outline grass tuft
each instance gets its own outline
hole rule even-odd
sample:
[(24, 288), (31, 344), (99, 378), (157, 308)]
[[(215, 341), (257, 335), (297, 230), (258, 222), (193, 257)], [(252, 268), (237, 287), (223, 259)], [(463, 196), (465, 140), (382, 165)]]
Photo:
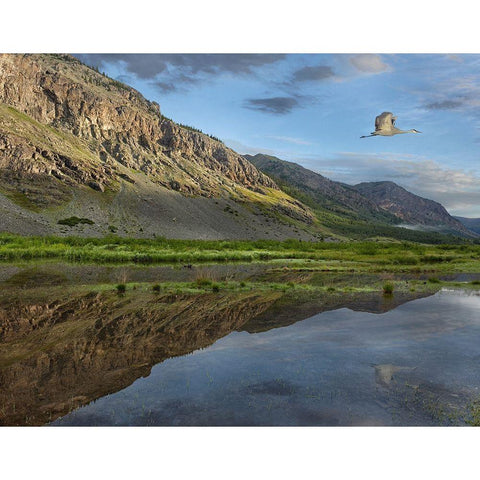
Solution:
[(392, 295), (394, 290), (394, 285), (391, 283), (385, 283), (383, 286), (383, 294), (386, 295)]
[(195, 282), (198, 287), (212, 286), (212, 280), (208, 278), (200, 277), (198, 278), (197, 278)]

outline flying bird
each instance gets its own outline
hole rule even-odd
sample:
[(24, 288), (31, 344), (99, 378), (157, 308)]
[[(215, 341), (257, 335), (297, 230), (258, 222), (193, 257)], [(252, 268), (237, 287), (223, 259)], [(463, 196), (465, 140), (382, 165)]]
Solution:
[(390, 112), (384, 112), (375, 118), (375, 131), (368, 135), (362, 136), (359, 138), (365, 138), (375, 136), (392, 136), (397, 134), (410, 133), (422, 133), (414, 129), (406, 130), (401, 130), (395, 127), (395, 122), (397, 118)]

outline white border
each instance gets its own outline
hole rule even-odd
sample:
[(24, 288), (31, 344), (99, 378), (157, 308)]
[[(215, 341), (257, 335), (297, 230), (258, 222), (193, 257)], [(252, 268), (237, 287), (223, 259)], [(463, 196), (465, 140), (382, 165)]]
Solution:
[(116, 428), (60, 428), (7, 428), (1, 431), (2, 471), (3, 478), (67, 479), (71, 480), (133, 478), (252, 479), (274, 479), (341, 478), (397, 480), (428, 478), (472, 478), (478, 472), (478, 434), (474, 428), (346, 428), (342, 427), (276, 428)]
[[(233, 2), (215, 0), (166, 2), (81, 0), (83, 1), (17, 1), (3, 3), (1, 8), (0, 51), (5, 52), (183, 52), (240, 52), (331, 53), (384, 52), (479, 53), (480, 49), (478, 33), (478, 16), (467, 1), (444, 2), (396, 1), (275, 1), (245, 0)], [(477, 474), (478, 429), (436, 428), (134, 428), (2, 428), (0, 432), (0, 450), (3, 478), (71, 479), (122, 478), (299, 478), (366, 478), (371, 479), (466, 478)]]
[(210, 52), (353, 53), (361, 52), (378, 53), (475, 53), (480, 52), (478, 32), (478, 17), (473, 1), (459, 0), (454, 2), (407, 0), (347, 0), (314, 1), (300, 0), (244, 0), (236, 2), (221, 0), (188, 1), (184, 0), (169, 1), (83, 0), (79, 3), (62, 0), (27, 1), (18, 0), (14, 2), (3, 2), (0, 14), (2, 20), (0, 30), (1, 52), (65, 52), (74, 53), (139, 52), (176, 53)]

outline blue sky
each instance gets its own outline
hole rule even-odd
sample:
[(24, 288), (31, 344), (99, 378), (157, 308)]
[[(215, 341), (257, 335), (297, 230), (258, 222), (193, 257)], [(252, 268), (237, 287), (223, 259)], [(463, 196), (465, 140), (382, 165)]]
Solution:
[[(194, 126), (221, 139), (239, 153), (268, 153), (300, 164), (333, 179), (352, 184), (364, 181), (391, 180), (419, 195), (439, 201), (454, 215), (480, 217), (480, 170), (478, 162), (480, 143), (480, 55), (414, 54), (403, 55), (351, 54), (242, 54), (238, 55), (178, 54), (92, 54), (79, 56), (83, 61), (136, 88), (147, 98), (160, 104), (162, 113), (178, 122)], [(391, 111), (398, 117), (397, 126), (403, 129), (415, 128), (423, 133), (381, 138), (358, 138), (373, 131), (375, 116), (384, 111)]]

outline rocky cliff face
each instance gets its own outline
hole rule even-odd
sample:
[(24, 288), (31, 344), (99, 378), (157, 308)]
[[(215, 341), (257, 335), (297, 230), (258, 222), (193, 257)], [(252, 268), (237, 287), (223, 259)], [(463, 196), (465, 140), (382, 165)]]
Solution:
[[(96, 176), (90, 173), (90, 178), (101, 186), (110, 183), (117, 164), (144, 172), (159, 183), (171, 188), (194, 194), (210, 194), (218, 192), (220, 178), (256, 190), (266, 187), (275, 188), (275, 184), (242, 157), (221, 143), (205, 135), (182, 128), (161, 115), (158, 105), (145, 99), (135, 90), (98, 73), (69, 56), (45, 55), (0, 55), (0, 101), (27, 115), (41, 124), (51, 126), (88, 142), (89, 152), (98, 159)], [(4, 156), (6, 150), (23, 159), (61, 161), (62, 174), (84, 182), (89, 179), (76, 176), (75, 161), (69, 163), (68, 158), (55, 158), (55, 152), (40, 152), (31, 144), (21, 144), (17, 138), (9, 142), (4, 135), (2, 140)], [(36, 170), (52, 172), (40, 167)]]
[(68, 55), (5, 55), (0, 55), (0, 190), (17, 204), (20, 196), (25, 206), (40, 209), (45, 207), (41, 201), (43, 190), (70, 187), (57, 204), (78, 196), (73, 189), (113, 193), (146, 183), (163, 191), (178, 192), (184, 197), (222, 198), (243, 204), (265, 205), (282, 215), (312, 224), (312, 216), (306, 207), (281, 192), (270, 178), (257, 170), (251, 163), (219, 141), (201, 133), (182, 127), (162, 116), (158, 104), (148, 101), (137, 91), (97, 72)]

